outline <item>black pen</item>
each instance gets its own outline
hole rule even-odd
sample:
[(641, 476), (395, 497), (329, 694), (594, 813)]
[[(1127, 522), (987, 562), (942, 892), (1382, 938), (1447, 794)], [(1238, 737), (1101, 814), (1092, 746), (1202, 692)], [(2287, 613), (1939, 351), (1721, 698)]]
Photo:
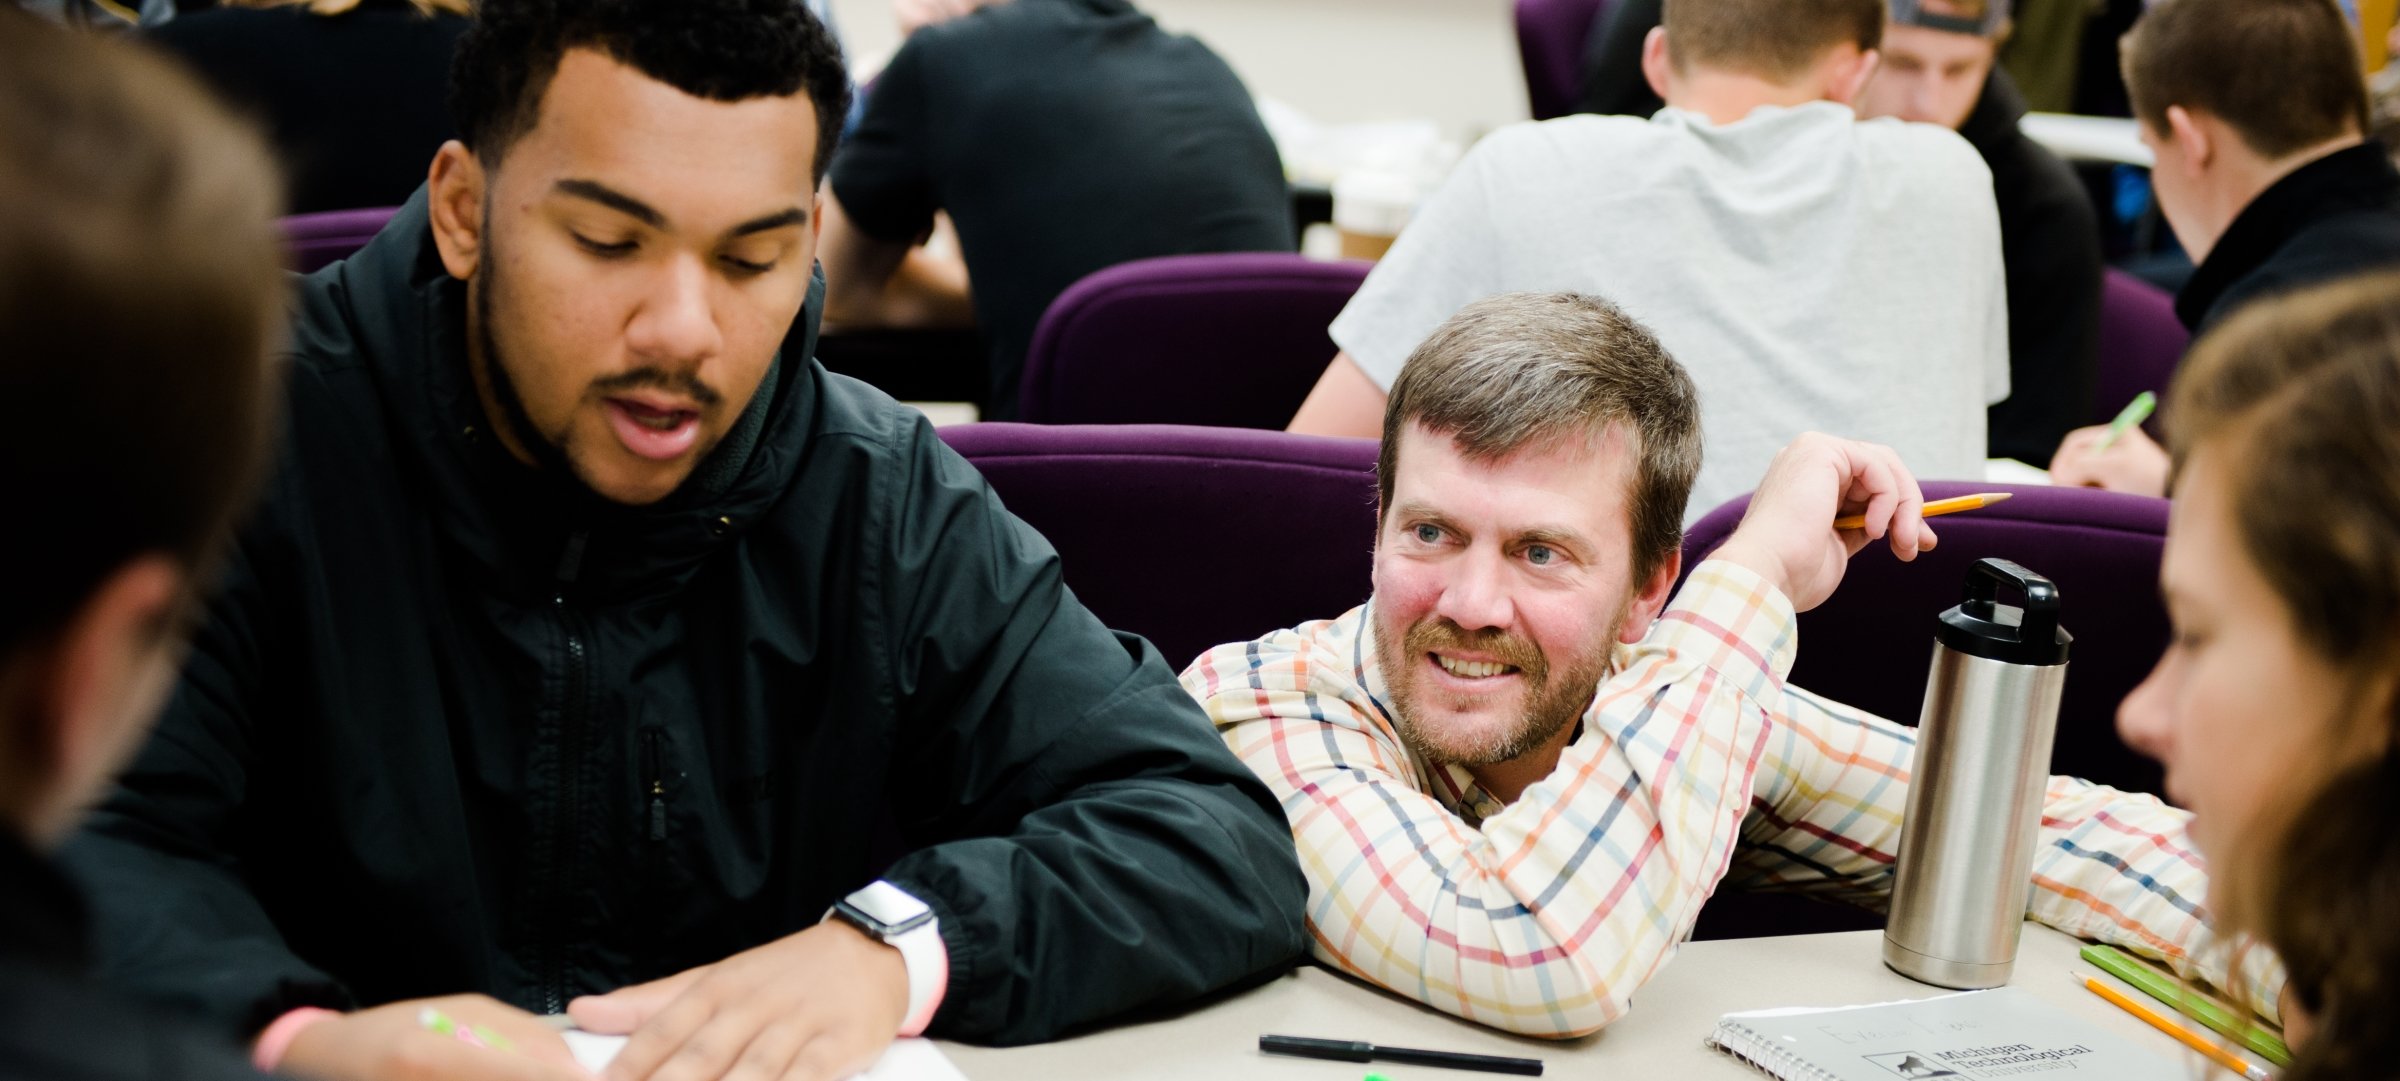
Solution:
[(1544, 1070), (1542, 1060), (1384, 1046), (1361, 1042), (1272, 1035), (1261, 1035), (1258, 1048), (1265, 1053), (1347, 1062), (1383, 1061), (1415, 1065), (1531, 1076), (1540, 1076)]

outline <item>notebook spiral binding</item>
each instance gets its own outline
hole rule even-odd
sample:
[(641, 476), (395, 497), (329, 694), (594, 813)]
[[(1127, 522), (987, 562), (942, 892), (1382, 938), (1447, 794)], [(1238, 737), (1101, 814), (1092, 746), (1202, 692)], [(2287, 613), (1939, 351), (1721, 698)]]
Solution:
[(1708, 1044), (1781, 1081), (1840, 1081), (1836, 1075), (1811, 1064), (1776, 1042), (1735, 1021), (1727, 1020), (1720, 1023), (1708, 1040)]

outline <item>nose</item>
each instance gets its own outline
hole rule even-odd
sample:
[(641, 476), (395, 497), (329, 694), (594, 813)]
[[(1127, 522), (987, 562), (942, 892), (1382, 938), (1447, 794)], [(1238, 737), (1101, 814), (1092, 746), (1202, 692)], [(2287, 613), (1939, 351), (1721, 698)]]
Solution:
[(711, 280), (707, 269), (697, 256), (680, 256), (665, 263), (627, 328), (627, 346), (638, 358), (665, 366), (688, 367), (714, 356), (723, 344), (710, 297)]
[(2177, 663), (2174, 652), (2162, 657), (2152, 673), (2127, 696), (2118, 709), (2117, 726), (2121, 739), (2134, 750), (2165, 763), (2172, 753), (2173, 722), (2171, 696), (2168, 689), (2171, 666)]
[(1501, 556), (1493, 552), (1474, 549), (1458, 561), (1454, 575), (1444, 587), (1434, 611), (1466, 631), (1509, 627), (1514, 609), (1504, 579), (1506, 572)]

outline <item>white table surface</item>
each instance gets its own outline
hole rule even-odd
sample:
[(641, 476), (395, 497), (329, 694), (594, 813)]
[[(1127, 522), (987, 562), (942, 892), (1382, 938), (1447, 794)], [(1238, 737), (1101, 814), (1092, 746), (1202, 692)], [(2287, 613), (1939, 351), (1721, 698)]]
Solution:
[(2029, 138), (2069, 161), (2113, 162), (2148, 167), (2154, 165), (2154, 154), (2141, 142), (2136, 121), (2130, 118), (2100, 117), (2052, 113), (2029, 113), (2020, 120), (2020, 130)]
[[(1308, 1081), (1359, 1081), (1369, 1071), (1397, 1081), (1460, 1081), (1501, 1075), (1393, 1065), (1328, 1062), (1261, 1055), (1255, 1047), (1260, 1034), (1300, 1035), (1543, 1059), (1550, 1078), (1754, 1081), (1764, 1075), (1702, 1044), (1724, 1013), (1776, 1007), (1853, 1005), (1950, 993), (1891, 973), (1880, 962), (1880, 931), (1690, 943), (1640, 992), (1627, 1016), (1595, 1036), (1566, 1042), (1518, 1038), (1462, 1021), (1311, 965), (1266, 984), (1170, 1018), (1127, 1024), (1052, 1044), (998, 1050), (944, 1042), (942, 1048), (971, 1081), (1069, 1081), (1120, 1078), (1226, 1081), (1287, 1078)], [(2027, 924), (2012, 983), (2182, 1066), (2193, 1081), (2222, 1081), (2235, 1077), (2069, 980), (2073, 971), (2102, 975), (2075, 957), (2079, 942), (2048, 928)]]

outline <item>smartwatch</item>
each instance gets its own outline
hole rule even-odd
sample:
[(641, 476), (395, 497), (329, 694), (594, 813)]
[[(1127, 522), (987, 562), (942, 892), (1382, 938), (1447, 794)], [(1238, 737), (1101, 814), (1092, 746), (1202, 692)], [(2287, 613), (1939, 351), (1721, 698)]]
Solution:
[(871, 937), (900, 951), (908, 979), (908, 1007), (898, 1034), (903, 1037), (920, 1035), (929, 1024), (946, 990), (948, 971), (947, 950), (940, 936), (937, 916), (928, 904), (889, 882), (878, 880), (836, 902), (824, 918), (845, 922)]

